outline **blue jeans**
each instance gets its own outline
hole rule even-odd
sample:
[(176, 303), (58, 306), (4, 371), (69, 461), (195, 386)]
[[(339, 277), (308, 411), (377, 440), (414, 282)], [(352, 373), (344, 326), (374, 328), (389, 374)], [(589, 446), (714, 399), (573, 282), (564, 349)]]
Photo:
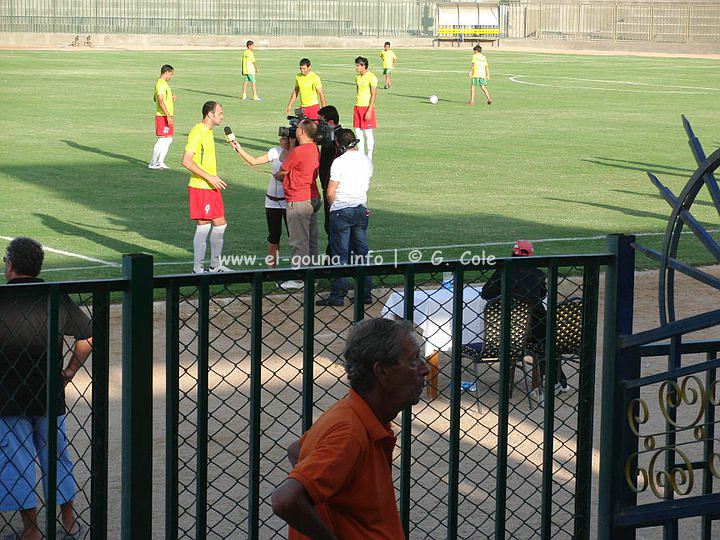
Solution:
[[(44, 416), (2, 416), (0, 420), (0, 511), (10, 511), (20, 509), (29, 509), (37, 507), (35, 466), (37, 458), (40, 465), (43, 491), (46, 501), (48, 490), (47, 481), (48, 459), (48, 418)], [(76, 485), (73, 473), (74, 467), (69, 455), (69, 444), (65, 431), (65, 415), (58, 415), (57, 420), (57, 504), (64, 504), (74, 499), (76, 492)]]
[[(368, 255), (367, 232), (369, 217), (369, 212), (366, 207), (361, 205), (356, 207), (344, 208), (330, 213), (330, 242), (331, 256), (337, 260), (341, 265), (349, 264), (351, 252), (355, 260), (352, 262), (358, 262), (359, 257)], [(331, 285), (331, 298), (345, 298), (348, 288), (348, 278), (339, 278), (334, 280)], [(372, 282), (369, 276), (365, 278), (365, 298), (371, 298)]]

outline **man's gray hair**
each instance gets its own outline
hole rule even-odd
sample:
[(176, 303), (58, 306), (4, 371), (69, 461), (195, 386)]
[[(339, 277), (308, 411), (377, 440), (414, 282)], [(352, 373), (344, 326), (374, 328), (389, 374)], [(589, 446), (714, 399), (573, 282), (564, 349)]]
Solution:
[(374, 384), (373, 366), (376, 361), (388, 366), (397, 364), (403, 351), (404, 342), (403, 338), (416, 339), (414, 327), (410, 321), (379, 318), (373, 318), (358, 322), (351, 329), (347, 340), (344, 354), (345, 360), (345, 368), (350, 386), (357, 391), (366, 391)]

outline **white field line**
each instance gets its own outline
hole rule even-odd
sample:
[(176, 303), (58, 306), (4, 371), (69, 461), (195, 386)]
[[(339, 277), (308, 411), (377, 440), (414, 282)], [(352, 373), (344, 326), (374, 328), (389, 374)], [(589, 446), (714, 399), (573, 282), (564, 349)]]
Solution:
[[(540, 83), (523, 80), (526, 76), (518, 75), (512, 75), (507, 78), (516, 84), (574, 90), (594, 90), (629, 93), (662, 94), (671, 94), (694, 95), (698, 94), (705, 95), (709, 92), (705, 90), (718, 90), (713, 88), (661, 85), (657, 85), (646, 83), (640, 83), (629, 81), (599, 80), (591, 81), (612, 84), (619, 84), (649, 86), (664, 88), (666, 90), (636, 89), (588, 86), (574, 86), (551, 84)], [(701, 91), (696, 91), (672, 90), (672, 88), (696, 89)], [(563, 78), (567, 80), (590, 81), (592, 80), (572, 78)]]
[[(53, 248), (43, 245), (43, 250), (47, 252), (53, 253), (65, 256), (76, 258), (90, 262), (95, 262), (105, 266), (117, 267), (121, 266), (120, 264), (99, 259), (75, 253), (57, 249)], [(0, 236), (0, 238), (9, 242), (14, 239), (12, 238), (14, 237)]]
[[(503, 246), (511, 246), (515, 241), (496, 241), (494, 242), (488, 242), (468, 244), (455, 244), (431, 246), (406, 247), (375, 250), (371, 250), (370, 254), (376, 254), (417, 251), (433, 253), (432, 251), (447, 249), (476, 248)], [(574, 237), (555, 237), (535, 239), (530, 239), (534, 244), (551, 243), (577, 242), (595, 240), (604, 240), (608, 235), (594, 235), (596, 236)], [(169, 266), (192, 265), (194, 261), (169, 261), (154, 263), (154, 266)], [(97, 269), (97, 266), (56, 268), (43, 271), (48, 272)], [(665, 232), (648, 232), (644, 233), (628, 233), (638, 237), (651, 237), (664, 236)], [(117, 267), (122, 266), (117, 263), (104, 262), (105, 265)], [(708, 233), (715, 233), (720, 232), (720, 229), (708, 229)], [(258, 255), (256, 260), (260, 261), (264, 260), (265, 255)], [(281, 257), (281, 261), (289, 261), (291, 257)], [(682, 235), (692, 234), (692, 231), (682, 231)], [(428, 262), (424, 258), (423, 262)]]
[[(565, 89), (584, 89), (633, 93), (648, 93), (693, 95), (697, 94), (706, 95), (708, 91), (719, 91), (719, 88), (673, 85), (647, 83), (619, 80), (600, 80), (569, 77), (531, 76), (536, 79), (545, 77), (560, 80), (627, 85), (659, 88), (659, 90), (634, 89), (611, 88), (588, 86), (568, 86), (540, 83), (523, 80), (526, 76), (509, 73), (495, 72), (499, 76), (507, 76), (510, 81), (518, 84)], [(421, 72), (445, 74), (467, 74), (468, 70), (450, 70), (409, 68), (403, 67), (402, 71), (413, 72)], [(349, 67), (345, 64), (320, 64), (321, 67)]]

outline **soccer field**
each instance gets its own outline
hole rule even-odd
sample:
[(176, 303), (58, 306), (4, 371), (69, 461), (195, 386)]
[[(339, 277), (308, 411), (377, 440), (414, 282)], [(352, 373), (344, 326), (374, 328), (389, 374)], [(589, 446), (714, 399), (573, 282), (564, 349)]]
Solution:
[[(378, 89), (375, 173), (368, 200), (372, 213), (369, 231), (369, 245), (390, 260), (407, 260), (409, 249), (419, 247), (427, 260), (438, 246), (447, 259), (467, 251), (505, 256), (514, 238), (537, 239), (536, 252), (541, 255), (602, 250), (606, 233), (643, 233), (646, 245), (659, 247), (670, 211), (646, 176), (649, 169), (678, 195), (696, 167), (679, 116), (688, 116), (708, 155), (720, 145), (719, 120), (720, 71), (717, 60), (705, 59), (563, 55), (486, 50), (492, 76), (488, 86), (495, 103), (468, 106), (470, 50), (397, 49), (398, 61), (391, 91)], [(259, 102), (239, 100), (241, 51), (1, 51), (0, 128), (5, 136), (0, 152), (0, 178), (5, 208), (0, 214), (0, 239), (31, 235), (49, 248), (45, 275), (50, 279), (78, 279), (119, 276), (121, 254), (141, 251), (154, 255), (157, 274), (190, 272), (194, 226), (187, 213), (187, 172), (179, 166), (188, 131), (200, 118), (204, 101), (217, 99), (225, 108), (225, 120), (249, 152), (258, 155), (277, 143), (277, 127), (288, 123), (284, 112), (300, 57), (308, 56), (322, 79), (329, 104), (337, 105), (344, 125), (350, 126), (354, 94), (354, 57), (364, 54), (383, 85), (377, 50), (257, 50)], [(267, 235), (263, 205), (269, 167), (249, 168), (224, 142), (221, 129), (215, 130), (219, 176), (230, 184), (223, 194), (228, 222), (224, 254), (265, 256)], [(167, 160), (173, 170), (155, 171), (146, 169), (155, 140), (152, 93), (161, 64), (174, 65), (176, 135)], [(717, 222), (717, 214), (704, 193), (691, 211), (710, 228)], [(685, 257), (693, 262), (711, 262), (713, 258), (688, 240)], [(281, 255), (290, 254), (286, 238), (282, 237)], [(431, 93), (440, 97), (437, 106), (427, 102)]]

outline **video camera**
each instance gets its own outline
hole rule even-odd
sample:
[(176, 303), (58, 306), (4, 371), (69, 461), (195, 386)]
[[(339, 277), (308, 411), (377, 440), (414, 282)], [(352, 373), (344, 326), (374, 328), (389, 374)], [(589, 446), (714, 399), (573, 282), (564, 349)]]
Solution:
[[(335, 137), (335, 127), (330, 125), (323, 120), (319, 119), (309, 119), (317, 125), (317, 132), (314, 141), (316, 144), (323, 145), (334, 143)], [(281, 137), (295, 138), (298, 124), (303, 120), (308, 119), (304, 114), (301, 109), (295, 109), (295, 116), (287, 116), (289, 126), (280, 126), (278, 130), (278, 136)]]

